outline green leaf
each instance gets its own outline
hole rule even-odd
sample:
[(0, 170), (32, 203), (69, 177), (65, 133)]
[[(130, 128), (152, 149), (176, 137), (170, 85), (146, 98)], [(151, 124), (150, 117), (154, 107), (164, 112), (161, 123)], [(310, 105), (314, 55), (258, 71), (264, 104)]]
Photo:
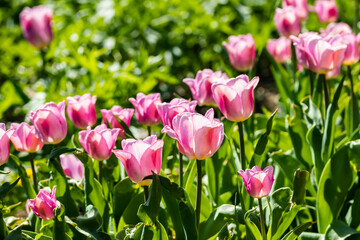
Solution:
[(65, 212), (64, 205), (61, 205), (61, 208), (58, 208), (54, 209), (55, 217), (54, 216), (53, 235), (53, 240), (65, 240), (70, 239), (67, 235), (65, 231), (65, 222), (64, 218)]
[(113, 115), (120, 124), (124, 131), (125, 136), (128, 138), (136, 139), (133, 134), (129, 128), (126, 123), (117, 116)]
[(303, 232), (300, 236), (300, 240), (324, 240), (324, 234), (315, 233), (307, 232)]
[(327, 229), (325, 235), (325, 240), (344, 240), (349, 238), (352, 237), (352, 239), (359, 239), (360, 237), (360, 232), (358, 232), (355, 230), (351, 228), (341, 221), (337, 220), (333, 222), (332, 222), (330, 226)]
[(300, 235), (302, 233), (307, 229), (313, 224), (315, 223), (311, 222), (307, 222), (298, 226), (293, 229), (281, 239), (284, 240), (293, 240), (297, 239)]
[(0, 199), (5, 197), (5, 196), (11, 189), (15, 187), (20, 179), (20, 177), (19, 177), (12, 183), (6, 182), (1, 185), (0, 190)]
[(16, 226), (18, 227), (14, 228), (4, 240), (22, 240), (22, 226)]
[(61, 148), (54, 151), (50, 153), (49, 157), (48, 158), (50, 159), (59, 157), (60, 155), (66, 153), (73, 152), (77, 150), (76, 148), (71, 148), (63, 147), (65, 148)]
[(293, 185), (294, 187), (292, 198), (292, 200), (291, 201), (297, 204), (304, 204), (305, 202), (305, 197), (306, 191), (305, 187), (309, 179), (310, 173), (309, 175), (309, 171), (297, 169), (295, 173)]
[(180, 202), (179, 205), (179, 207), (181, 218), (186, 236), (186, 239), (192, 240), (192, 239), (196, 240), (199, 238), (198, 237), (195, 220), (195, 214), (194, 210), (190, 204), (189, 203), (187, 204), (184, 202)]
[[(252, 216), (256, 209), (252, 209), (247, 212), (246, 213), (244, 217), (245, 221), (245, 223), (247, 230), (247, 238), (250, 238), (251, 236), (256, 240), (262, 240), (262, 236), (260, 232), (258, 227), (250, 217)], [(248, 236), (249, 233), (253, 234), (250, 236)]]

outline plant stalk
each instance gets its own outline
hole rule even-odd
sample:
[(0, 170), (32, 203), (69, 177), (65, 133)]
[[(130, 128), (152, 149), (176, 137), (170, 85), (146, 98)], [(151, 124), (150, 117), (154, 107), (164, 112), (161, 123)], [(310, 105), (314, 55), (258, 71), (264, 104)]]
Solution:
[(38, 186), (37, 177), (35, 169), (34, 161), (34, 157), (33, 153), (29, 153), (29, 157), (31, 165), (33, 178), (34, 189), (37, 194), (38, 192)]
[(42, 60), (41, 76), (41, 77), (45, 78), (46, 76), (46, 60), (45, 55), (46, 57), (46, 52), (43, 48), (41, 51), (40, 49), (40, 52)]
[(179, 183), (180, 187), (183, 187), (183, 154), (181, 153), (179, 153)]
[(309, 70), (308, 70), (310, 82), (310, 98), (312, 97), (314, 88), (314, 78), (313, 73)]
[(148, 136), (151, 136), (151, 126), (147, 126), (148, 134)]
[(103, 166), (103, 162), (101, 161), (99, 161), (99, 183), (102, 184), (102, 177), (103, 173), (102, 170)]
[(354, 109), (355, 105), (354, 92), (353, 79), (352, 74), (351, 67), (350, 64), (347, 68), (348, 72), (348, 76), (350, 81), (350, 86), (351, 90), (350, 97), (350, 112), (351, 118), (350, 125), (351, 133), (353, 133), (355, 129), (354, 128)]
[(265, 224), (264, 214), (263, 211), (261, 198), (258, 198), (259, 206), (260, 214), (261, 230), (263, 240), (266, 240), (267, 239), (266, 235)]
[(149, 197), (149, 186), (143, 186), (144, 192), (144, 202), (146, 202)]
[(324, 95), (325, 110), (325, 114), (327, 110), (329, 105), (330, 100), (329, 99), (329, 93), (327, 85), (326, 80), (325, 74), (320, 74), (320, 76), (319, 76), (321, 79), (323, 87)]
[(245, 172), (246, 167), (245, 150), (244, 141), (243, 126), (243, 122), (238, 122), (238, 127), (240, 143), (240, 154), (241, 167)]
[(196, 226), (199, 231), (200, 216), (201, 202), (202, 184), (202, 175), (201, 164), (201, 160), (196, 160), (197, 168), (197, 186), (196, 203)]

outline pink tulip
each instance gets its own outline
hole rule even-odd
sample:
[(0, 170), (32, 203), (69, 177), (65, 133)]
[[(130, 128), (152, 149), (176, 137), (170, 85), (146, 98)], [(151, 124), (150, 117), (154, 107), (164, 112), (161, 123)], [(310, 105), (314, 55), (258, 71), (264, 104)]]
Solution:
[(228, 80), (222, 83), (217, 83), (212, 86), (213, 94), (215, 100), (220, 109), (223, 114), (228, 120), (236, 122), (240, 122), (244, 121), (249, 118), (252, 114), (254, 109), (254, 102), (253, 95), (254, 89), (257, 85), (259, 81), (259, 77), (254, 77), (249, 83), (249, 79), (247, 75), (242, 75)]
[(113, 148), (114, 148), (117, 137), (120, 130), (118, 129), (108, 129), (105, 124), (103, 124), (98, 126), (93, 130), (89, 127), (85, 130), (79, 132), (79, 141), (89, 156), (96, 160), (101, 161), (110, 158)]
[(211, 109), (206, 112), (205, 116), (195, 113), (184, 112), (175, 116), (172, 122), (173, 128), (167, 125), (162, 130), (162, 132), (166, 132), (170, 137), (177, 140), (178, 150), (185, 155), (191, 160), (193, 159), (202, 160), (212, 156), (219, 149), (224, 137), (224, 126), (218, 119), (214, 119), (214, 110)]
[(122, 141), (122, 150), (115, 150), (113, 151), (116, 156), (122, 163), (130, 179), (134, 182), (143, 185), (149, 185), (151, 182), (142, 179), (145, 177), (153, 173), (160, 174), (162, 159), (163, 140), (157, 140), (157, 136), (153, 135), (142, 140), (126, 139)]
[(29, 199), (26, 204), (26, 208), (28, 213), (29, 213), (29, 206), (35, 214), (39, 217), (44, 220), (49, 220), (54, 218), (54, 215), (53, 210), (60, 207), (60, 205), (57, 201), (55, 195), (56, 190), (56, 186), (54, 186), (51, 194), (45, 190), (41, 189), (35, 199)]
[(124, 109), (119, 106), (114, 106), (109, 110), (103, 109), (99, 111), (101, 111), (103, 118), (104, 124), (110, 123), (112, 128), (116, 128), (120, 130), (118, 135), (118, 139), (122, 139), (126, 138), (123, 127), (121, 125), (115, 117), (115, 116), (122, 120), (127, 126), (130, 126), (131, 119), (134, 112), (134, 109)]
[(358, 62), (359, 60), (359, 48), (358, 44), (359, 44), (357, 37), (354, 33), (344, 33), (338, 36), (340, 43), (346, 45), (346, 48), (343, 61), (342, 62), (343, 65), (352, 65)]
[(272, 55), (276, 62), (281, 63), (283, 63), (291, 59), (291, 40), (285, 37), (281, 37), (278, 39), (269, 39), (267, 44), (267, 48), (268, 52)]
[(324, 37), (328, 36), (341, 34), (346, 33), (352, 33), (352, 29), (351, 28), (348, 24), (341, 22), (339, 23), (330, 23), (325, 30), (321, 29), (321, 36)]
[(299, 19), (297, 15), (296, 16), (297, 11), (294, 7), (290, 6), (288, 6), (282, 9), (278, 8), (277, 7), (274, 17), (276, 28), (279, 34), (288, 37), (292, 35), (293, 35), (297, 36), (301, 31), (301, 24)]
[(229, 43), (223, 42), (223, 45), (226, 49), (228, 53), (232, 66), (237, 70), (242, 71), (246, 71), (250, 69), (254, 66), (255, 62), (256, 53), (255, 50), (255, 42), (251, 34), (250, 34), (245, 35), (231, 36), (228, 38)]
[(73, 179), (80, 181), (83, 179), (84, 175), (82, 163), (74, 154), (62, 154), (61, 156), (60, 154), (60, 159), (61, 165), (64, 171), (65, 175)]
[(333, 70), (326, 73), (326, 79), (330, 79), (338, 77), (340, 74), (341, 66), (339, 66)]
[(297, 37), (291, 36), (291, 38), (295, 46), (298, 63), (314, 72), (324, 74), (335, 69), (336, 67), (340, 66), (342, 61), (343, 61), (346, 48), (346, 46), (339, 41), (334, 41), (330, 38), (323, 38), (316, 33), (310, 32), (301, 34)]
[(35, 113), (33, 112), (28, 116), (35, 128), (35, 133), (42, 142), (46, 144), (55, 144), (59, 143), (66, 137), (67, 133), (67, 125), (65, 115), (65, 101), (61, 101), (57, 106), (54, 102), (48, 103), (40, 107)]
[(326, 23), (335, 22), (338, 18), (338, 9), (335, 0), (316, 0), (314, 8), (314, 10), (316, 13), (318, 17), (320, 22)]
[(22, 31), (25, 37), (28, 41), (30, 43), (34, 46), (39, 49), (43, 49), (51, 43), (53, 36), (51, 25), (51, 21), (53, 13), (52, 9), (47, 8), (43, 5), (30, 8), (26, 7), (20, 14), (20, 20)]
[(89, 126), (93, 126), (96, 122), (97, 118), (96, 117), (96, 112), (95, 108), (96, 96), (91, 97), (91, 95), (89, 94), (85, 94), (82, 96), (67, 97), (68, 104), (67, 108), (67, 112), (70, 119), (78, 129), (85, 129)]
[(273, 167), (271, 166), (266, 167), (263, 171), (259, 166), (255, 166), (251, 169), (246, 169), (246, 171), (240, 170), (238, 172), (241, 176), (243, 179), (247, 192), (254, 198), (260, 198), (268, 196), (270, 194), (272, 186), (274, 181), (273, 172)]
[(142, 93), (138, 93), (136, 97), (136, 99), (132, 98), (128, 99), (133, 105), (135, 108), (135, 113), (137, 121), (141, 124), (149, 126), (158, 124), (160, 121), (160, 117), (157, 111), (156, 106), (157, 104), (161, 103), (160, 94), (158, 93), (153, 94), (145, 95)]
[(7, 131), (6, 133), (6, 128), (4, 123), (0, 123), (0, 165), (4, 164), (8, 160), (9, 156), (9, 137)]
[(186, 78), (182, 81), (188, 85), (192, 93), (193, 97), (193, 99), (197, 100), (198, 104), (202, 106), (202, 105), (215, 106), (215, 102), (212, 96), (212, 94), (211, 85), (216, 82), (221, 81), (228, 79), (228, 76), (220, 71), (214, 72), (210, 69), (203, 69), (205, 70), (198, 71), (196, 75), (195, 79), (190, 78)]
[(307, 19), (309, 10), (308, 7), (307, 0), (283, 0), (282, 5), (283, 9), (284, 8), (288, 6), (291, 6), (295, 8), (296, 10), (296, 14), (301, 22)]
[(41, 150), (43, 146), (44, 145), (36, 135), (35, 131), (35, 127), (24, 122), (20, 124), (14, 123), (12, 123), (9, 131), (9, 135), (12, 143), (17, 151), (22, 152), (36, 152)]
[(188, 100), (178, 98), (174, 98), (174, 99), (169, 102), (171, 103), (162, 103), (157, 105), (157, 108), (164, 126), (169, 125), (172, 129), (172, 121), (175, 116), (183, 112), (189, 112), (193, 113), (197, 104), (197, 101), (193, 101), (189, 102)]

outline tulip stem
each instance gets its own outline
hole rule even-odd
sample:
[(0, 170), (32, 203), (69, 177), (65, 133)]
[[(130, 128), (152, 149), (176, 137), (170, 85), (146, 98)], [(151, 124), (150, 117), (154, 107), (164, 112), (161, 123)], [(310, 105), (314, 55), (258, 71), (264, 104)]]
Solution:
[(148, 134), (150, 137), (151, 135), (151, 126), (147, 126)]
[(246, 168), (245, 150), (244, 142), (243, 127), (243, 122), (238, 122), (239, 139), (240, 143), (240, 156), (241, 166), (242, 170), (245, 170)]
[(354, 92), (353, 79), (351, 70), (351, 66), (349, 65), (347, 68), (348, 72), (348, 76), (350, 81), (350, 86), (351, 90), (350, 97), (350, 117), (351, 115), (350, 128), (352, 134), (355, 129), (354, 128), (354, 110), (355, 105)]
[(263, 213), (262, 202), (261, 198), (258, 198), (259, 206), (260, 214), (261, 230), (263, 240), (266, 240), (267, 239), (266, 235), (265, 224), (264, 215)]
[(99, 161), (99, 183), (102, 184), (102, 169), (103, 165), (102, 161)]
[(311, 98), (313, 94), (314, 84), (314, 78), (313, 73), (309, 70), (308, 70), (310, 82), (310, 98)]
[(180, 187), (183, 187), (183, 154), (181, 153), (179, 153), (179, 183)]
[(41, 76), (44, 77), (46, 76), (46, 60), (45, 55), (46, 57), (46, 51), (44, 50), (40, 50), (41, 57), (42, 59), (42, 63)]
[(38, 191), (38, 185), (36, 171), (35, 172), (34, 158), (33, 153), (29, 153), (29, 157), (31, 165), (32, 170), (33, 180), (34, 187), (36, 194)]
[(149, 187), (147, 186), (143, 186), (144, 192), (144, 202), (146, 202), (149, 197)]
[(202, 179), (201, 160), (196, 160), (197, 166), (197, 186), (196, 203), (196, 226), (199, 231), (200, 216), (201, 202), (202, 184)]
[(326, 81), (325, 74), (320, 74), (319, 78), (320, 77), (321, 78), (323, 87), (324, 94), (325, 108), (325, 114), (329, 105), (329, 93)]
[(359, 12), (359, 9), (360, 1), (358, 0), (356, 0), (355, 3), (355, 16), (353, 26), (353, 30), (356, 35), (359, 31), (358, 30)]

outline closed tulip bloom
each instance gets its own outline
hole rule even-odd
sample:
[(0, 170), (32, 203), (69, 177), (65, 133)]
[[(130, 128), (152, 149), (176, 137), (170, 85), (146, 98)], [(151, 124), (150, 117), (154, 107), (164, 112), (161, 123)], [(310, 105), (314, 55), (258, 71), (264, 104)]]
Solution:
[(34, 125), (37, 137), (45, 144), (55, 144), (59, 143), (66, 137), (67, 133), (67, 124), (65, 116), (65, 101), (61, 101), (57, 106), (53, 101), (42, 106), (35, 112), (33, 112), (28, 116), (33, 125)]
[(245, 35), (231, 36), (228, 38), (229, 43), (223, 42), (223, 45), (227, 51), (232, 65), (236, 70), (242, 71), (246, 71), (250, 69), (254, 66), (255, 62), (256, 53), (255, 50), (255, 42), (251, 34), (250, 34)]
[(66, 176), (79, 181), (83, 179), (84, 175), (82, 162), (73, 154), (63, 154), (61, 155), (60, 156), (60, 162)]
[(253, 96), (254, 92), (254, 89), (257, 85), (259, 81), (259, 77), (254, 77), (249, 83), (249, 77), (246, 75), (241, 75), (237, 77), (230, 79), (225, 82), (221, 83), (217, 83), (212, 86), (214, 98), (219, 108), (223, 114), (228, 120), (236, 122), (240, 122), (244, 121), (249, 118), (252, 114), (254, 109), (254, 100)]
[(295, 12), (297, 12), (295, 8), (291, 6), (288, 6), (282, 9), (278, 8), (277, 7), (274, 17), (275, 25), (277, 30), (279, 34), (288, 37), (292, 35), (293, 35), (297, 36), (301, 31), (301, 24), (299, 19)]
[(67, 112), (70, 119), (78, 129), (85, 129), (89, 126), (93, 126), (96, 122), (97, 118), (96, 117), (95, 102), (96, 104), (96, 96), (91, 97), (91, 95), (89, 94), (85, 94), (82, 96), (67, 97), (68, 104), (67, 108)]
[(87, 130), (79, 131), (79, 141), (89, 156), (96, 160), (101, 161), (110, 158), (113, 148), (114, 148), (117, 137), (120, 130), (118, 129), (108, 129), (105, 124), (97, 126), (93, 131), (89, 126)]
[(293, 36), (291, 38), (295, 46), (298, 63), (314, 72), (324, 74), (335, 69), (336, 67), (340, 66), (344, 58), (346, 46), (339, 41), (334, 41), (330, 38), (323, 38), (316, 33), (309, 32), (309, 33), (300, 34), (298, 38)]
[(53, 38), (52, 28), (51, 25), (51, 21), (53, 14), (53, 10), (41, 5), (31, 8), (26, 7), (20, 14), (20, 22), (23, 34), (30, 44), (34, 46), (39, 49), (43, 49), (48, 46), (51, 42)]
[(338, 35), (341, 43), (347, 46), (344, 54), (344, 58), (342, 62), (343, 65), (351, 65), (357, 63), (359, 60), (359, 43), (357, 37), (354, 33), (343, 33), (345, 34)]
[(308, 7), (307, 0), (283, 0), (282, 5), (283, 9), (284, 8), (288, 6), (291, 6), (295, 8), (296, 10), (296, 14), (301, 22), (307, 19), (309, 10)]
[(218, 119), (214, 119), (214, 110), (211, 109), (206, 112), (205, 116), (195, 113), (184, 112), (175, 116), (172, 123), (173, 128), (167, 125), (162, 129), (162, 132), (166, 132), (170, 137), (177, 140), (178, 150), (185, 155), (191, 160), (193, 159), (202, 160), (212, 156), (219, 149), (224, 137), (224, 126)]
[(161, 103), (160, 94), (158, 93), (146, 95), (142, 93), (138, 93), (136, 97), (136, 99), (132, 98), (128, 99), (133, 105), (135, 108), (135, 114), (137, 121), (141, 124), (149, 126), (158, 124), (160, 121), (160, 117), (157, 110), (156, 105), (160, 103)]
[(215, 106), (215, 102), (212, 96), (212, 92), (211, 87), (214, 82), (222, 81), (228, 79), (228, 76), (220, 71), (213, 72), (211, 69), (203, 69), (205, 70), (198, 71), (196, 75), (195, 79), (190, 78), (186, 78), (182, 81), (188, 85), (192, 93), (193, 99), (195, 99), (198, 103), (201, 106), (205, 105), (210, 106)]
[(324, 37), (328, 36), (341, 34), (348, 33), (352, 33), (352, 31), (351, 27), (347, 24), (343, 22), (339, 22), (341, 23), (330, 23), (325, 30), (321, 29), (321, 36)]
[(270, 194), (274, 180), (273, 173), (273, 167), (269, 166), (261, 170), (261, 168), (255, 165), (252, 169), (240, 170), (238, 172), (241, 176), (243, 178), (244, 184), (248, 193), (254, 198), (260, 198), (268, 196)]
[(316, 0), (314, 8), (314, 10), (316, 13), (320, 22), (326, 23), (335, 22), (338, 18), (338, 9), (335, 0)]
[(104, 124), (108, 124), (108, 122), (110, 123), (112, 128), (116, 128), (120, 130), (118, 135), (118, 139), (122, 139), (126, 138), (123, 128), (119, 122), (115, 117), (115, 116), (122, 120), (127, 126), (130, 126), (131, 119), (134, 112), (134, 109), (123, 109), (122, 107), (118, 106), (114, 106), (109, 110), (103, 109), (99, 111), (101, 111), (103, 118)]
[(35, 127), (24, 122), (20, 124), (14, 123), (12, 123), (9, 132), (10, 139), (16, 150), (20, 152), (36, 152), (41, 150), (43, 146), (44, 145), (36, 135), (35, 131)]
[(56, 190), (56, 186), (54, 186), (51, 194), (45, 190), (41, 189), (35, 199), (29, 199), (26, 204), (26, 208), (28, 213), (29, 213), (29, 207), (31, 208), (34, 213), (35, 214), (39, 217), (44, 220), (49, 220), (54, 218), (54, 216), (53, 209), (61, 207), (58, 205), (60, 205), (57, 201), (55, 195)]
[(162, 159), (163, 140), (158, 140), (156, 136), (152, 135), (144, 139), (145, 140), (126, 139), (122, 141), (122, 150), (114, 150), (113, 152), (123, 165), (130, 179), (134, 182), (143, 185), (149, 185), (151, 182), (142, 179), (148, 175), (152, 175), (152, 171), (153, 173), (160, 174)]
[(0, 165), (4, 164), (8, 160), (9, 156), (9, 137), (7, 131), (6, 133), (6, 128), (4, 123), (0, 123)]
[(281, 37), (278, 39), (269, 39), (267, 43), (267, 51), (272, 55), (276, 62), (281, 63), (283, 63), (291, 59), (291, 40), (285, 37)]

